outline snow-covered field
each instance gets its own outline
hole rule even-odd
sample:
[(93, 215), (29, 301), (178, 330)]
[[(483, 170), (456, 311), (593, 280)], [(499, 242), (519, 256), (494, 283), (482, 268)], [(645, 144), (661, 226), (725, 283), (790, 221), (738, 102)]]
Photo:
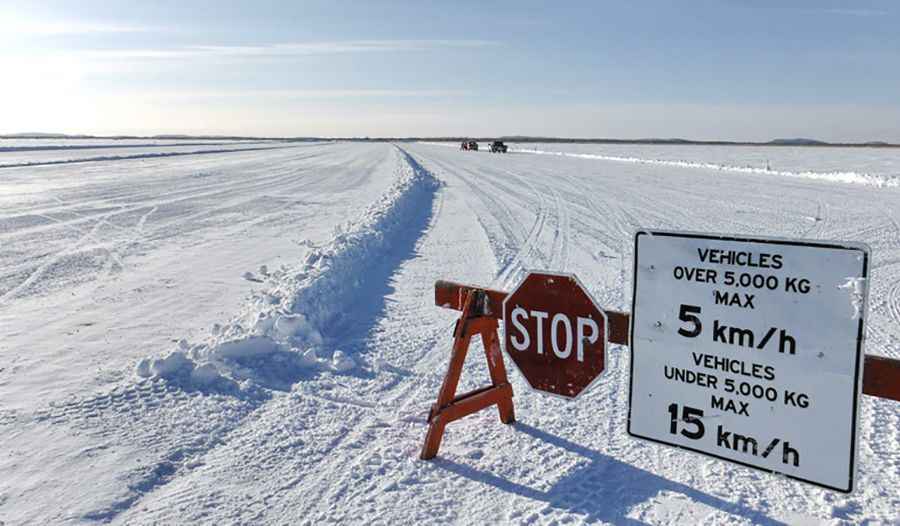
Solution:
[[(900, 519), (900, 404), (863, 397), (858, 491), (844, 496), (703, 457), (631, 439), (626, 434), (628, 349), (613, 347), (610, 375), (575, 404), (536, 395), (511, 368), (518, 424), (503, 427), (489, 410), (450, 425), (437, 461), (418, 461), (427, 415), (447, 366), (454, 313), (433, 306), (433, 282), (451, 278), (509, 290), (529, 268), (575, 272), (603, 306), (629, 309), (632, 230), (643, 227), (863, 241), (874, 249), (867, 352), (900, 358), (900, 188), (894, 187), (900, 150), (672, 147), (662, 152), (634, 146), (516, 145), (508, 155), (459, 151), (455, 144), (274, 144), (273, 149), (131, 158), (0, 169), (0, 458), (0, 524), (107, 522), (128, 524), (513, 523), (533, 524), (614, 523), (897, 523)], [(460, 390), (485, 383), (484, 359), (473, 351)], [(74, 159), (51, 150), (28, 153), (30, 161)], [(20, 163), (22, 151), (0, 152), (0, 165)]]
[(655, 161), (665, 164), (697, 164), (725, 170), (746, 170), (750, 169), (791, 174), (807, 174), (824, 178), (833, 177), (837, 174), (845, 174), (852, 178), (877, 180), (890, 184), (889, 180), (900, 178), (900, 153), (897, 148), (860, 148), (773, 146), (717, 146), (641, 145), (605, 145), (528, 143), (509, 145), (514, 149), (585, 156), (650, 162)]
[(40, 166), (109, 160), (116, 160), (193, 155), (201, 153), (210, 154), (270, 149), (293, 145), (282, 141), (249, 140), (245, 141), (211, 140), (195, 140), (191, 139), (177, 140), (104, 140), (100, 139), (68, 140), (50, 139), (10, 140), (0, 140), (0, 169), (29, 166)]

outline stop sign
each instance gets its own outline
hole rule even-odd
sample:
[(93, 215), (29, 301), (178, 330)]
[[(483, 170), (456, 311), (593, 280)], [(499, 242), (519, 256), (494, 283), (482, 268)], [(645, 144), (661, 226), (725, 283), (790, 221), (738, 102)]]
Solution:
[(604, 372), (606, 363), (607, 335), (607, 317), (574, 275), (531, 272), (503, 302), (505, 350), (509, 357), (534, 389), (574, 399)]

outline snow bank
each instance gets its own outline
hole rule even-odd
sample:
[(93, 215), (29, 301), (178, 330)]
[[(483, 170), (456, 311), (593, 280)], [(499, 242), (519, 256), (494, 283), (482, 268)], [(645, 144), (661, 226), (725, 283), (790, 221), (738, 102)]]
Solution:
[(62, 150), (86, 150), (105, 149), (128, 148), (156, 148), (175, 147), (198, 146), (223, 146), (228, 145), (235, 146), (247, 144), (253, 144), (270, 143), (273, 141), (242, 141), (240, 142), (230, 141), (228, 142), (185, 142), (163, 143), (116, 143), (112, 144), (108, 143), (86, 144), (44, 144), (21, 146), (0, 146), (0, 153), (13, 152), (51, 151)]
[(109, 155), (80, 158), (49, 160), (30, 161), (14, 163), (0, 164), (0, 169), (31, 167), (65, 164), (106, 161), (113, 161), (137, 159), (146, 159), (168, 157), (199, 155), (260, 151), (288, 147), (290, 146), (266, 146), (264, 147), (232, 148), (203, 150), (198, 150), (179, 152), (150, 152), (127, 155)]
[(880, 175), (855, 172), (828, 172), (769, 170), (762, 168), (690, 161), (683, 161), (591, 154), (541, 150), (524, 148), (516, 148), (509, 151), (515, 152), (592, 159), (640, 164), (670, 166), (688, 168), (696, 168), (711, 169), (729, 172), (746, 173), (772, 175), (810, 179), (834, 182), (860, 184), (878, 187), (900, 187), (900, 179)]
[(275, 271), (263, 267), (255, 277), (263, 278), (268, 288), (253, 295), (244, 312), (229, 323), (214, 325), (206, 342), (191, 344), (182, 340), (177, 349), (163, 357), (143, 359), (135, 369), (139, 377), (161, 377), (201, 387), (217, 384), (246, 387), (248, 383), (267, 383), (261, 370), (273, 371), (281, 379), (301, 376), (298, 369), (327, 368), (337, 372), (351, 371), (357, 366), (352, 357), (339, 350), (329, 350), (322, 330), (352, 304), (360, 286), (359, 278), (371, 265), (390, 252), (394, 239), (405, 233), (410, 217), (425, 206), (430, 207), (439, 182), (399, 148), (394, 154), (396, 178), (394, 184), (359, 216), (336, 229), (335, 236), (329, 243), (312, 249), (304, 261), (294, 268), (283, 266)]
[[(637, 157), (541, 150), (528, 148), (510, 148), (510, 152), (526, 153), (601, 160), (639, 164), (670, 166), (686, 168), (695, 168), (710, 169), (731, 172), (771, 175), (800, 178), (842, 183), (859, 184), (877, 187), (900, 187), (900, 178), (883, 175), (849, 171), (826, 172), (774, 170), (717, 163), (643, 158)], [(443, 143), (422, 141), (421, 144), (454, 147), (456, 143)]]

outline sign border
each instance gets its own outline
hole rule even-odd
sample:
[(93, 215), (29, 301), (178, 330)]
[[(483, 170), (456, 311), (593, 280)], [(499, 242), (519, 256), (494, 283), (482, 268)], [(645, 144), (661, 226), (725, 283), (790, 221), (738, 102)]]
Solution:
[[(518, 375), (522, 377), (530, 391), (550, 396), (570, 402), (574, 402), (587, 392), (592, 389), (597, 382), (609, 375), (610, 371), (609, 362), (609, 326), (608, 317), (604, 309), (598, 305), (594, 297), (574, 273), (537, 270), (527, 270), (526, 274), (504, 300), (501, 308), (503, 315), (503, 329), (504, 333), (501, 347), (508, 358), (513, 364)], [(559, 394), (541, 390), (533, 387), (519, 367), (506, 347), (506, 329), (507, 325), (506, 314), (506, 304), (513, 295), (525, 282), (533, 274), (541, 274), (573, 279), (576, 283), (588, 297), (596, 309), (601, 313), (604, 326), (603, 352), (604, 366), (603, 372), (598, 375), (574, 397), (567, 397)]]
[[(826, 489), (846, 494), (852, 493), (857, 479), (859, 442), (857, 435), (859, 424), (859, 401), (861, 396), (864, 356), (865, 322), (868, 316), (869, 268), (870, 247), (866, 243), (831, 241), (803, 240), (775, 237), (760, 237), (725, 234), (721, 235), (688, 231), (676, 231), (645, 229), (640, 229), (634, 232), (634, 253), (632, 287), (632, 305), (629, 332), (630, 355), (629, 360), (629, 380), (627, 432), (630, 437), (691, 452), (767, 473), (774, 474)], [(866, 281), (862, 311), (859, 317), (858, 324), (851, 432), (851, 449), (848, 484), (846, 488), (835, 487), (779, 471), (765, 468), (698, 449), (636, 434), (631, 430), (632, 412), (635, 344), (634, 333), (638, 267), (638, 243), (641, 235), (747, 242), (766, 244), (800, 246), (840, 250), (861, 251), (863, 256), (862, 276)]]

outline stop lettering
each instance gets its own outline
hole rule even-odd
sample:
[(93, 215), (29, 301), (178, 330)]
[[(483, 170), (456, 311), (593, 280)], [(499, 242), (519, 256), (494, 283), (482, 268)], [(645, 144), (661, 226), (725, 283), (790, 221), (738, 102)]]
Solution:
[(606, 317), (574, 275), (541, 272), (529, 274), (523, 281), (504, 301), (504, 339), (506, 352), (529, 383), (534, 389), (574, 399), (604, 372), (606, 363), (607, 329)]
[[(510, 320), (513, 328), (510, 340), (512, 347), (518, 351), (526, 351), (531, 345), (530, 330), (536, 335), (535, 339), (537, 354), (545, 354), (543, 333), (546, 329), (546, 321), (549, 317), (550, 344), (553, 352), (558, 358), (563, 359), (569, 358), (572, 354), (573, 342), (576, 349), (576, 359), (580, 362), (584, 362), (584, 346), (596, 343), (600, 335), (600, 330), (598, 324), (594, 319), (578, 316), (574, 322), (564, 313), (556, 313), (551, 316), (548, 312), (535, 310), (530, 312), (522, 307), (514, 307), (511, 312)], [(525, 326), (530, 320), (534, 320), (530, 326)], [(573, 336), (573, 325), (575, 329)]]

